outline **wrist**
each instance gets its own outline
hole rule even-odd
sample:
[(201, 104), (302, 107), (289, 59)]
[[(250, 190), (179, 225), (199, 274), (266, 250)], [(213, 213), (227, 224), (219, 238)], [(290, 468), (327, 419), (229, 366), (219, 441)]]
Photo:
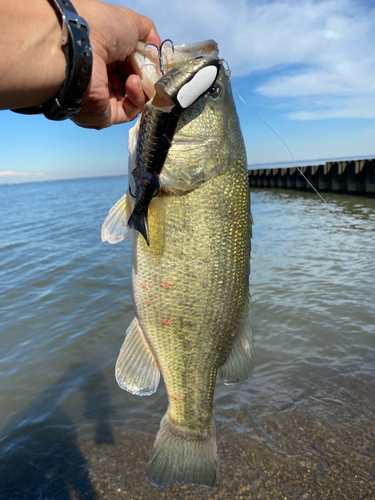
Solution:
[(40, 104), (58, 93), (64, 80), (66, 63), (65, 57), (61, 45), (61, 26), (58, 18), (51, 4), (46, 0), (14, 0), (10, 2), (2, 2), (0, 16), (0, 33), (2, 44), (2, 52), (0, 56), (0, 105), (2, 109)]
[(64, 47), (64, 52), (66, 60), (66, 70), (65, 77), (62, 88), (56, 97), (43, 104), (42, 111), (46, 117), (52, 120), (64, 120), (73, 116), (79, 112), (82, 106), (81, 103), (85, 92), (90, 82), (92, 70), (92, 51), (89, 36), (90, 31), (86, 20), (78, 14), (74, 6), (70, 0), (50, 0), (62, 21), (62, 43)]
[(92, 54), (89, 36), (89, 28), (85, 20), (79, 16), (70, 0), (50, 0), (60, 20), (62, 28), (60, 38), (60, 42), (64, 48), (66, 63), (65, 77), (61, 89), (53, 99), (48, 99), (41, 105), (28, 107), (14, 110), (19, 113), (26, 114), (37, 114), (42, 113), (48, 118), (52, 120), (64, 120), (73, 116), (79, 112), (81, 108), (81, 103), (85, 91), (90, 81), (92, 68)]

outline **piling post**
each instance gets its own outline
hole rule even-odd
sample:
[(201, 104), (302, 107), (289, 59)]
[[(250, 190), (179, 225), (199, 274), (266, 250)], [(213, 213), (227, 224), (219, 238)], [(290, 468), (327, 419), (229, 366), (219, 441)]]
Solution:
[(296, 179), (296, 189), (299, 190), (306, 190), (306, 181), (305, 179), (301, 173), (305, 175), (306, 175), (306, 171), (307, 167), (299, 167), (299, 170), (297, 170)]
[(331, 173), (332, 162), (328, 162), (324, 165), (320, 165), (318, 169), (318, 191), (321, 192), (327, 192), (332, 190), (332, 171)]
[(260, 169), (258, 170), (257, 183), (257, 187), (261, 188), (264, 187), (264, 169)]
[(319, 173), (318, 175), (318, 170), (321, 165), (315, 165), (313, 166), (308, 166), (305, 174), (308, 180), (311, 184), (311, 186), (308, 182), (305, 189), (309, 192), (313, 192), (315, 190), (312, 188), (318, 189), (318, 179)]
[(253, 185), (253, 178), (252, 174), (253, 172), (252, 170), (248, 170), (248, 174), (249, 186), (252, 187)]
[(277, 178), (277, 184), (279, 188), (284, 188), (288, 187), (286, 186), (287, 170), (289, 169), (285, 168), (279, 168), (279, 170)]
[(365, 194), (366, 188), (365, 181), (364, 172), (363, 168), (366, 160), (357, 160), (355, 161), (351, 161), (347, 163), (347, 189), (348, 193), (353, 194), (361, 195)]
[(287, 189), (295, 189), (296, 187), (296, 183), (297, 171), (296, 167), (292, 167), (287, 169), (286, 181), (286, 185)]
[(341, 193), (347, 191), (347, 174), (346, 167), (348, 162), (344, 161), (342, 162), (333, 162), (331, 170), (332, 170), (332, 191), (336, 193)]
[(273, 169), (272, 170), (272, 174), (270, 180), (270, 184), (272, 189), (273, 188), (278, 187), (278, 173), (279, 169), (277, 168)]
[(271, 187), (271, 183), (272, 169), (265, 169), (263, 181), (263, 185), (265, 188), (269, 188)]
[(369, 160), (365, 160), (364, 171), (366, 196), (373, 197), (375, 197), (375, 159), (367, 159)]

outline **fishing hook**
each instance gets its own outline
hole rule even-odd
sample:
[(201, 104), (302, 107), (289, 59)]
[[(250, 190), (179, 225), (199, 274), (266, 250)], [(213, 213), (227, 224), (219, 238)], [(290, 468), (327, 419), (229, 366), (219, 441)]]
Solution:
[(143, 55), (145, 59), (145, 50), (148, 45), (153, 46), (157, 49), (158, 53), (160, 68), (162, 75), (164, 75), (165, 74), (162, 55), (162, 50), (163, 46), (166, 42), (170, 42), (172, 46), (172, 50), (174, 54), (174, 45), (172, 40), (168, 39), (167, 39), (162, 42), (160, 46), (155, 45), (157, 44), (151, 43), (151, 42), (144, 45), (143, 50)]
[[(230, 71), (229, 63), (224, 59), (220, 59), (219, 63), (222, 65), (225, 71), (227, 76), (230, 78), (231, 74), (231, 69)], [(226, 63), (227, 69), (225, 66)]]

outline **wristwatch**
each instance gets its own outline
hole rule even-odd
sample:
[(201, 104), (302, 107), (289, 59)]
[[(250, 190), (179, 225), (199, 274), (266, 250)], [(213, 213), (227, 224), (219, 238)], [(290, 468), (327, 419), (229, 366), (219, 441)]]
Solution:
[(66, 76), (62, 88), (56, 97), (39, 106), (15, 109), (11, 111), (24, 114), (38, 114), (43, 113), (47, 119), (60, 121), (70, 118), (79, 112), (81, 108), (81, 102), (90, 81), (92, 70), (92, 51), (89, 36), (89, 27), (86, 21), (82, 17), (78, 15), (70, 0), (49, 0), (62, 20), (62, 42), (67, 63), (66, 68)]

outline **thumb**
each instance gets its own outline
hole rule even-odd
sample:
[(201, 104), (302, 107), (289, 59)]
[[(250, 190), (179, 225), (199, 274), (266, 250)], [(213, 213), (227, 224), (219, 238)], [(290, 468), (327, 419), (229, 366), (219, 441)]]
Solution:
[(117, 61), (123, 61), (134, 49), (137, 42), (142, 41), (146, 43), (154, 43), (160, 46), (161, 40), (154, 24), (151, 19), (136, 12), (130, 9), (106, 3), (96, 0), (75, 0), (74, 3), (78, 13), (86, 20), (90, 28), (90, 39), (93, 51), (99, 55), (107, 65)]

